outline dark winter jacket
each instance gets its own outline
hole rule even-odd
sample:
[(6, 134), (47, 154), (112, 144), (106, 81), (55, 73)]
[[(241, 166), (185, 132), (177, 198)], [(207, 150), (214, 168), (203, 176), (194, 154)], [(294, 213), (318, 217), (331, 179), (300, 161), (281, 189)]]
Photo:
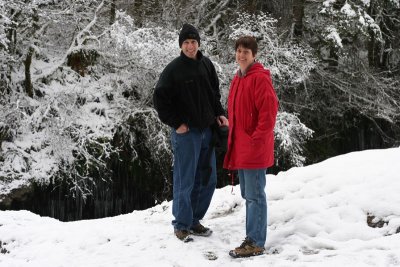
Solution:
[(215, 121), (215, 117), (225, 114), (220, 102), (219, 81), (214, 67), (211, 61), (198, 50), (197, 60), (186, 57), (183, 52), (169, 64), (164, 69), (156, 86), (153, 98), (155, 107), (162, 122), (176, 129), (184, 122), (189, 127), (204, 128), (208, 127)]
[(255, 62), (244, 76), (236, 75), (231, 83), (228, 101), (228, 113), (230, 130), (228, 140), (228, 150), (225, 156), (224, 163), (224, 168), (232, 170), (241, 169), (257, 169), (266, 168), (272, 166), (274, 162), (274, 129), (278, 108), (278, 100), (272, 84), (269, 70), (264, 69), (263, 65)]

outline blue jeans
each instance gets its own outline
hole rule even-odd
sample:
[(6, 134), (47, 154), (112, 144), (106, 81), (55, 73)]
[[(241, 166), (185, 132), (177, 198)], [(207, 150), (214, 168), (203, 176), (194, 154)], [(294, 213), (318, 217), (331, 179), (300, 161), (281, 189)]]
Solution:
[(265, 191), (266, 181), (266, 169), (239, 169), (238, 172), (240, 185), (241, 195), (246, 201), (246, 236), (252, 240), (257, 246), (264, 247), (266, 241), (267, 221), (267, 203)]
[[(215, 190), (217, 181), (215, 152), (213, 147), (209, 147), (212, 136), (212, 132), (210, 128), (202, 129), (191, 128), (188, 132), (181, 134), (176, 133), (175, 129), (172, 129), (171, 136), (172, 147), (174, 156), (173, 177), (173, 196), (172, 213), (174, 217), (172, 224), (176, 230), (188, 230), (191, 226), (199, 223), (206, 213), (210, 204), (213, 194)], [(212, 171), (207, 184), (203, 184), (205, 167), (211, 167)], [(212, 149), (211, 158), (208, 158), (209, 149)]]

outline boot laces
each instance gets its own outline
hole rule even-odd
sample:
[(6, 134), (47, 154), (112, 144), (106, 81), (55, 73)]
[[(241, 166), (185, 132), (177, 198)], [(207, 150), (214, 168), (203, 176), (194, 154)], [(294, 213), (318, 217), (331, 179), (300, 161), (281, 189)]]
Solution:
[(246, 237), (243, 241), (241, 245), (240, 244), (239, 248), (246, 248), (244, 247), (249, 246), (253, 247), (254, 245), (252, 241), (248, 238)]

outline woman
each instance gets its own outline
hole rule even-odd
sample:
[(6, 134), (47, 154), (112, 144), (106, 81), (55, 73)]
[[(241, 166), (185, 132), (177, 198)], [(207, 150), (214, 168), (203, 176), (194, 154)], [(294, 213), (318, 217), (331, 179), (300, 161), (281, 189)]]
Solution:
[(232, 257), (246, 257), (260, 255), (265, 252), (265, 247), (267, 224), (267, 204), (265, 191), (266, 177), (266, 169), (274, 164), (274, 129), (278, 107), (278, 101), (272, 83), (269, 70), (265, 69), (262, 64), (255, 61), (258, 46), (255, 38), (248, 36), (242, 36), (235, 43), (236, 58), (239, 68), (231, 83), (228, 101), (228, 113), (230, 129), (228, 140), (228, 149), (224, 161), (224, 168), (238, 171), (241, 194), (246, 201), (246, 238), (240, 246), (229, 252)]

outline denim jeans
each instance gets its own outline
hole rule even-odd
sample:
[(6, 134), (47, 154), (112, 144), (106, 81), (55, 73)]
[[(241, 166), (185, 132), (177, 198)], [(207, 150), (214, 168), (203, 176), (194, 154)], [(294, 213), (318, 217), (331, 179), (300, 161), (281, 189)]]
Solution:
[[(213, 194), (215, 190), (217, 181), (215, 152), (213, 147), (209, 147), (212, 136), (212, 130), (208, 128), (202, 130), (195, 128), (191, 128), (188, 132), (181, 134), (176, 133), (175, 129), (172, 129), (171, 135), (171, 139), (174, 157), (173, 176), (173, 196), (172, 213), (174, 217), (172, 224), (175, 229), (184, 230), (188, 230), (191, 226), (199, 223), (206, 213), (210, 204)], [(211, 175), (207, 184), (203, 183), (205, 167), (211, 167), (212, 168)], [(207, 158), (209, 149), (212, 149), (211, 158)]]
[(239, 169), (238, 172), (240, 185), (241, 195), (246, 201), (246, 236), (256, 243), (257, 246), (264, 247), (266, 241), (267, 221), (267, 203), (265, 191), (266, 181), (266, 169)]

